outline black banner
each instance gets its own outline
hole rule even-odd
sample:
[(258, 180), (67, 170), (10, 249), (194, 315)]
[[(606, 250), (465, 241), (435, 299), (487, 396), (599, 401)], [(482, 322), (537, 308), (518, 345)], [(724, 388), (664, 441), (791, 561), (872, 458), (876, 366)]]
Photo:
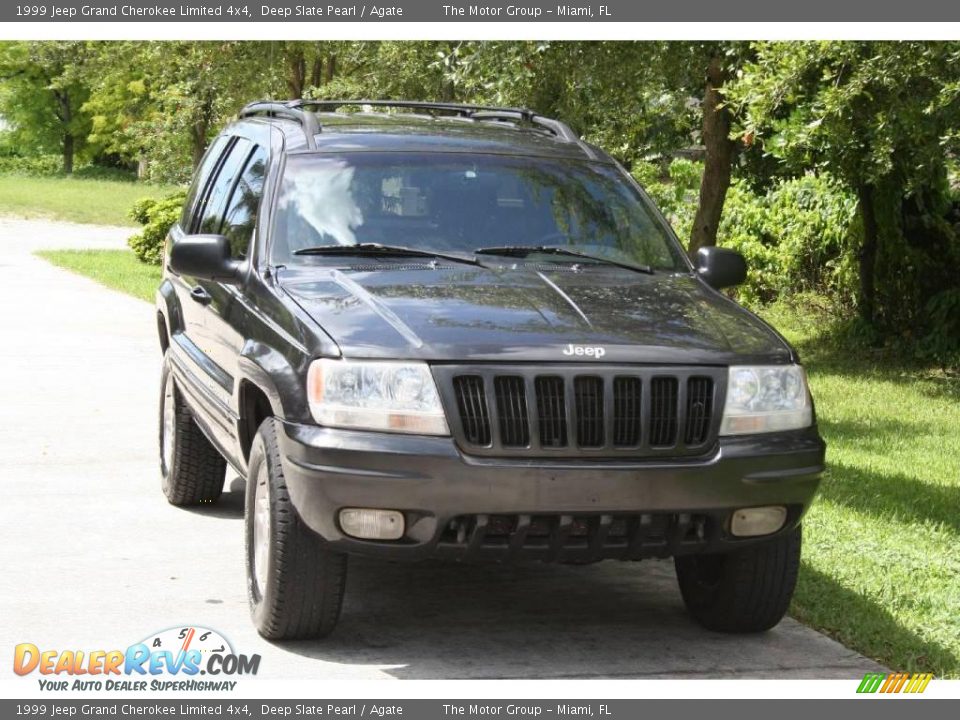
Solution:
[(910, 3), (876, 0), (867, 6), (853, 1), (810, 0), (804, 3), (772, 3), (767, 0), (730, 0), (720, 3), (709, 0), (690, 0), (684, 3), (655, 2), (651, 0), (609, 0), (568, 4), (542, 0), (522, 0), (518, 2), (458, 2), (454, 0), (386, 0), (382, 3), (336, 2), (316, 2), (292, 0), (269, 0), (224, 2), (220, 0), (127, 0), (123, 2), (70, 0), (31, 3), (4, 3), (0, 9), (0, 22), (415, 22), (778, 22), (823, 21), (838, 22), (960, 21), (960, 3), (944, 3), (940, 0), (916, 0)]

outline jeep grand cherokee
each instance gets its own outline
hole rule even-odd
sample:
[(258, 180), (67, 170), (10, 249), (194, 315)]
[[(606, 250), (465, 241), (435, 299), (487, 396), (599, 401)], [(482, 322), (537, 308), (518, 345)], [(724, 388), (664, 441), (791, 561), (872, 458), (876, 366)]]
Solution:
[(160, 416), (160, 460), (164, 493), (176, 505), (214, 502), (221, 493), (227, 463), (246, 478), (246, 558), (251, 616), (265, 638), (317, 637), (332, 631), (339, 613), (350, 554), (402, 560), (443, 557), (461, 560), (586, 562), (673, 557), (684, 603), (703, 626), (722, 631), (764, 631), (781, 620), (794, 590), (801, 545), (800, 520), (814, 496), (825, 456), (804, 374), (794, 350), (769, 326), (718, 291), (745, 279), (744, 259), (727, 249), (703, 248), (689, 261), (673, 232), (636, 182), (606, 152), (583, 141), (563, 123), (524, 109), (445, 104), (348, 101), (253, 102), (215, 139), (200, 166), (182, 213), (168, 237), (156, 315), (164, 354)]

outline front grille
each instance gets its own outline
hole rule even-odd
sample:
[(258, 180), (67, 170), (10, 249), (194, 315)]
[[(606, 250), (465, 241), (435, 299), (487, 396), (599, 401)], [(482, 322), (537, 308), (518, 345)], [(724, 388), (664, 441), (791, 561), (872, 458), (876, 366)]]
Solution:
[(654, 377), (651, 383), (650, 445), (656, 447), (668, 447), (673, 445), (676, 439), (678, 407), (677, 409), (678, 387), (676, 379), (671, 377)]
[(538, 419), (540, 430), (540, 445), (545, 448), (558, 448), (567, 446), (567, 435), (566, 402), (563, 378), (555, 376), (542, 376), (536, 378), (535, 384), (537, 399)]
[(496, 367), (487, 366), (461, 367), (439, 365), (434, 368), (457, 441), (469, 453), (492, 455), (677, 457), (702, 455), (714, 447), (719, 421), (716, 411), (724, 385), (724, 374), (720, 368), (585, 368), (581, 366), (534, 367), (526, 366)]
[(707, 439), (713, 407), (713, 387), (710, 378), (694, 377), (689, 380), (687, 398), (687, 418), (684, 442), (689, 445), (702, 443)]
[(455, 378), (454, 385), (458, 409), (462, 424), (464, 436), (468, 443), (479, 445), (489, 444), (491, 440), (491, 431), (485, 396), (483, 378), (475, 375), (465, 375)]
[(641, 425), (641, 391), (642, 384), (639, 378), (618, 376), (614, 378), (614, 445), (618, 447), (633, 447), (638, 445), (640, 441)]
[(441, 535), (438, 549), (440, 553), (507, 558), (513, 556), (542, 561), (573, 560), (595, 560), (605, 558), (636, 559), (647, 557), (666, 557), (698, 548), (705, 548), (720, 535), (721, 518), (702, 514), (676, 513), (636, 513), (632, 514), (484, 514), (459, 516), (448, 522)]
[(497, 401), (497, 411), (501, 436), (501, 443), (506, 447), (523, 447), (529, 444), (529, 422), (524, 381), (523, 377), (513, 376), (500, 376), (495, 378), (495, 388)]
[(578, 446), (590, 448), (602, 447), (604, 443), (603, 379), (599, 377), (589, 376), (578, 376), (574, 380), (577, 438)]

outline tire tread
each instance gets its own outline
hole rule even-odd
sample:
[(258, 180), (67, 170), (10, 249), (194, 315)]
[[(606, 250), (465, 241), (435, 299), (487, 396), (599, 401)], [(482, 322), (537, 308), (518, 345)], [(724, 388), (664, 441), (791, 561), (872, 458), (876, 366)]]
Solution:
[[(264, 598), (255, 598), (254, 582), (250, 571), (249, 588), (255, 623), (261, 635), (273, 640), (317, 638), (328, 635), (336, 625), (341, 609), (346, 580), (346, 557), (325, 548), (322, 538), (305, 526), (292, 505), (282, 469), (274, 419), (269, 417), (259, 428), (255, 453), (262, 447), (266, 456), (257, 462), (267, 462), (272, 477), (270, 490), (276, 511), (274, 522), (276, 527), (271, 559), (271, 570)], [(255, 464), (252, 460), (248, 483), (255, 483)], [(246, 532), (251, 533), (252, 522), (248, 519)], [(252, 506), (252, 493), (248, 492), (248, 504)]]
[(699, 623), (710, 630), (741, 633), (766, 631), (775, 626), (785, 615), (794, 592), (798, 573), (802, 538), (800, 526), (784, 534), (728, 553), (716, 562), (723, 562), (720, 580), (716, 586), (707, 588), (700, 583), (700, 573), (695, 557), (677, 557), (675, 562), (678, 579), (683, 599), (689, 611)]
[[(174, 446), (172, 467), (166, 469), (168, 476), (164, 485), (164, 491), (169, 503), (178, 506), (189, 506), (212, 503), (220, 497), (223, 489), (226, 467), (226, 460), (211, 443), (197, 424), (174, 381), (173, 395), (174, 409)], [(160, 441), (162, 455), (163, 381), (161, 387), (161, 430)], [(164, 373), (171, 372), (168, 365)], [(165, 383), (166, 374), (162, 377)]]

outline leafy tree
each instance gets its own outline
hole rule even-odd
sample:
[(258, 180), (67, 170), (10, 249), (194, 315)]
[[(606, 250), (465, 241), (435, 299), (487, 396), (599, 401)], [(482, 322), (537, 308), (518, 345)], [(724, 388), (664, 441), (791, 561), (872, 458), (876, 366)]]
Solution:
[(37, 152), (59, 151), (62, 155), (63, 171), (68, 174), (73, 172), (75, 155), (84, 148), (91, 120), (81, 109), (89, 94), (89, 77), (86, 71), (92, 54), (91, 43), (73, 41), (0, 43), (0, 114), (11, 124), (18, 143)]
[(117, 153), (133, 161), (144, 161), (150, 168), (149, 177), (167, 181), (184, 180), (200, 161), (211, 137), (224, 121), (250, 100), (270, 95), (281, 82), (282, 53), (275, 51), (275, 43), (218, 41), (214, 42), (137, 42), (101, 44), (90, 99), (85, 108), (93, 117), (91, 140), (100, 151)]
[(937, 294), (953, 286), (953, 267), (960, 256), (956, 235), (945, 218), (949, 205), (946, 159), (956, 151), (955, 129), (960, 119), (960, 43), (902, 42), (778, 42), (756, 44), (756, 57), (725, 92), (743, 120), (736, 133), (748, 144), (759, 144), (793, 173), (827, 170), (846, 184), (857, 197), (863, 236), (859, 249), (859, 310), (864, 321), (877, 328), (889, 330), (926, 325), (923, 309)]
[(690, 227), (689, 252), (693, 255), (699, 247), (716, 244), (726, 192), (730, 186), (736, 147), (730, 138), (731, 114), (722, 97), (722, 89), (749, 51), (744, 43), (694, 42), (523, 42), (466, 43), (459, 51), (458, 80), (468, 96), (492, 102), (530, 106), (566, 119), (589, 141), (603, 146), (628, 167), (651, 157), (668, 158), (703, 142), (704, 165), (696, 215)]

